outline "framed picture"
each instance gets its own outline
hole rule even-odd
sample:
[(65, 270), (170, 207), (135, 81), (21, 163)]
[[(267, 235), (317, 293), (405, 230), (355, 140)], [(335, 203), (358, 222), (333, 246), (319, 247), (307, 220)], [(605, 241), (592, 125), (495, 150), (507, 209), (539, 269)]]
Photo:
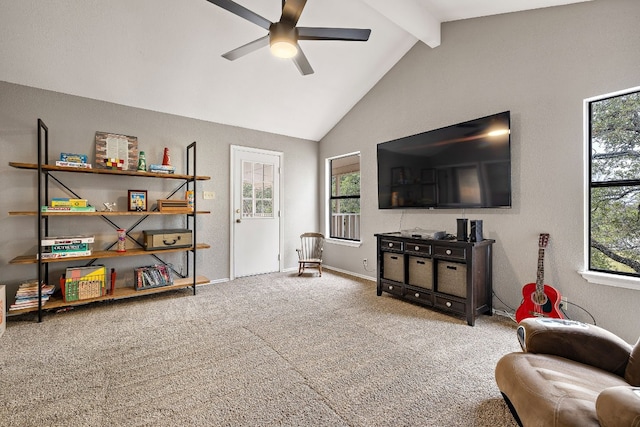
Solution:
[(117, 170), (130, 170), (135, 171), (137, 168), (139, 154), (137, 137), (110, 133), (102, 132), (96, 132), (95, 138), (96, 142), (95, 148), (96, 154), (96, 167), (99, 168)]
[(128, 211), (147, 211), (147, 190), (128, 190)]

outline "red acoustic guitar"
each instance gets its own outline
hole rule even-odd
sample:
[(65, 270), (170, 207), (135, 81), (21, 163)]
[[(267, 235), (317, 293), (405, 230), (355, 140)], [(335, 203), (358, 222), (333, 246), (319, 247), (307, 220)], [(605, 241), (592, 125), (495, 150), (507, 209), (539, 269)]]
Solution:
[(523, 300), (520, 306), (516, 311), (515, 316), (517, 322), (530, 317), (546, 317), (563, 319), (564, 317), (559, 308), (561, 297), (560, 292), (551, 286), (544, 284), (544, 251), (548, 243), (549, 237), (548, 233), (542, 233), (539, 237), (538, 266), (536, 283), (525, 284), (522, 290)]

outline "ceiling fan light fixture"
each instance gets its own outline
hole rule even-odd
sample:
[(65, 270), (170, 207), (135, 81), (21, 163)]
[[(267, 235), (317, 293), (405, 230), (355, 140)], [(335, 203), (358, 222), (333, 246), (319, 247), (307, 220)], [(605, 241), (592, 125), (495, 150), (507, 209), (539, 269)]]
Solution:
[(280, 41), (270, 42), (270, 49), (272, 54), (277, 57), (282, 58), (292, 58), (297, 54), (298, 50), (296, 46), (287, 40), (282, 40)]
[(297, 29), (291, 25), (287, 25), (282, 22), (271, 24), (270, 31), (270, 49), (273, 55), (280, 58), (292, 58), (298, 53), (297, 40)]

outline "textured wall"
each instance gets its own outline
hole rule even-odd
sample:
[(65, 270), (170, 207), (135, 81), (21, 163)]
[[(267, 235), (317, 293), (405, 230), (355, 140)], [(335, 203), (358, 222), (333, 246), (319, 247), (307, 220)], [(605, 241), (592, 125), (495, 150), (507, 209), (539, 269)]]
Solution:
[[(371, 276), (376, 273), (363, 271), (361, 259), (375, 260), (375, 233), (411, 228), (443, 229), (455, 234), (456, 218), (483, 219), (486, 238), (496, 239), (494, 255), (494, 292), (514, 309), (520, 304), (522, 285), (536, 280), (538, 234), (545, 231), (551, 234), (545, 265), (545, 281), (559, 288), (570, 301), (582, 306), (595, 316), (598, 323), (622, 334), (628, 341), (635, 341), (640, 333), (640, 321), (636, 315), (640, 291), (588, 284), (577, 272), (583, 267), (583, 193), (583, 100), (593, 96), (640, 85), (640, 3), (635, 0), (598, 0), (581, 4), (447, 23), (443, 25), (442, 45), (434, 50), (419, 42), (321, 143), (320, 159), (358, 150), (362, 151), (362, 246), (358, 248), (330, 245), (326, 252), (327, 264)], [(385, 211), (377, 209), (376, 144), (393, 139), (480, 117), (510, 109), (512, 116), (512, 167), (513, 207), (507, 210)], [(577, 308), (569, 305), (569, 313), (581, 320), (591, 320)]]

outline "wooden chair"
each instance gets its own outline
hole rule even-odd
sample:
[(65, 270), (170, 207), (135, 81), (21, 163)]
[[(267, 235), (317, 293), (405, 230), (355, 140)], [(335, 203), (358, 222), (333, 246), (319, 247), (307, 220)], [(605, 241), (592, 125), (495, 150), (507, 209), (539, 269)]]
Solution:
[(322, 274), (322, 261), (324, 238), (323, 234), (310, 232), (308, 233), (304, 233), (300, 236), (301, 240), (301, 249), (296, 249), (299, 257), (299, 269), (298, 276), (303, 275), (305, 267), (314, 268), (318, 268), (320, 277)]

